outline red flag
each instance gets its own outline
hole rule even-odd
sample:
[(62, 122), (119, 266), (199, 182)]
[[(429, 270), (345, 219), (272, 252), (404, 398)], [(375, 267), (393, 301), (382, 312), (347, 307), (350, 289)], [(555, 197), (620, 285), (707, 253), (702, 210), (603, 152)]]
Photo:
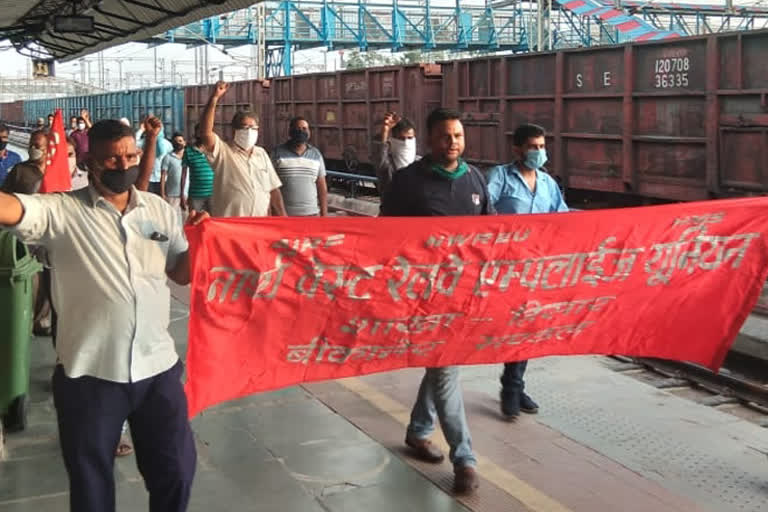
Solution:
[(48, 193), (69, 191), (72, 189), (71, 180), (71, 176), (68, 159), (68, 150), (61, 109), (57, 109), (55, 113), (52, 128), (49, 134), (48, 153), (48, 160), (46, 169), (39, 190), (40, 193)]
[(717, 370), (761, 291), (768, 272), (768, 198), (702, 202), (642, 208), (536, 215), (435, 218), (313, 218), (215, 219), (187, 229), (193, 263), (186, 388), (191, 416), (220, 401), (303, 382), (352, 376), (411, 366), (422, 367), (505, 362), (558, 354), (616, 354), (693, 361)]

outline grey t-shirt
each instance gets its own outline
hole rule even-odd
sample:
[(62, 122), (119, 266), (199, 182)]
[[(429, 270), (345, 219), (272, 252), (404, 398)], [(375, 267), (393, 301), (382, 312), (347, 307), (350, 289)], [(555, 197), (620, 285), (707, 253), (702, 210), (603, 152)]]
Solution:
[[(169, 153), (162, 158), (161, 170), (167, 172), (165, 188), (166, 197), (181, 197), (182, 160), (173, 153)], [(189, 184), (189, 179), (185, 186), (186, 190), (184, 195), (186, 198)]]
[(288, 144), (281, 144), (274, 150), (272, 158), (275, 169), (283, 185), (281, 191), (288, 216), (305, 216), (318, 215), (320, 211), (318, 202), (317, 179), (325, 177), (326, 173), (323, 156), (317, 148), (308, 144), (306, 151), (301, 155), (296, 154)]

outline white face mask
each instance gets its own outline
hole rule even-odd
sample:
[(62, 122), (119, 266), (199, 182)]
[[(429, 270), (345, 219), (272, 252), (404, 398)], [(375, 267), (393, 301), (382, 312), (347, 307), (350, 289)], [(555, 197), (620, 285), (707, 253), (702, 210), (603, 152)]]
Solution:
[(28, 153), (30, 161), (34, 161), (37, 162), (41, 160), (45, 157), (45, 151), (41, 149), (33, 147), (28, 148)]
[(416, 139), (412, 138), (403, 140), (393, 137), (390, 140), (391, 153), (396, 169), (400, 169), (406, 167), (415, 161), (416, 157)]
[(250, 150), (256, 143), (258, 139), (258, 130), (246, 128), (247, 129), (241, 129), (235, 130), (234, 135), (234, 143), (238, 146), (246, 150)]
[(78, 123), (77, 128), (82, 131), (85, 130), (86, 126), (85, 123)]
[(68, 157), (68, 161), (69, 169), (71, 174), (75, 174), (74, 173), (76, 169), (76, 165), (77, 159), (76, 161), (76, 156), (71, 156), (73, 157)]

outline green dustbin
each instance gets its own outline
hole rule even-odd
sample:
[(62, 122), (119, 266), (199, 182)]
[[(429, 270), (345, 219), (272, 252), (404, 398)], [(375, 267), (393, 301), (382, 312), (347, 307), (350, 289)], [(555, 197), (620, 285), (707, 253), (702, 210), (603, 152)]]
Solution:
[(26, 425), (26, 407), (30, 376), (30, 340), (32, 331), (33, 303), (33, 276), (42, 270), (42, 266), (29, 252), (26, 246), (8, 231), (0, 231), (0, 412), (6, 431), (10, 432), (24, 429)]

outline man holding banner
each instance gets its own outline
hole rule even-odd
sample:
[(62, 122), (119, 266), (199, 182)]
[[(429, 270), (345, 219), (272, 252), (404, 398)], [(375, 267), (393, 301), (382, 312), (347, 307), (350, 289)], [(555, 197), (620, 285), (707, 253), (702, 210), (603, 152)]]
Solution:
[[(430, 114), (427, 121), (430, 154), (394, 174), (391, 186), (386, 191), (382, 200), (381, 216), (447, 216), (492, 215), (494, 211), (487, 193), (486, 183), (481, 173), (461, 158), (465, 148), (464, 132), (459, 113), (448, 109), (437, 109)], [(420, 459), (430, 462), (441, 462), (444, 456), (428, 438), (434, 430), (435, 414), (439, 417), (442, 429), (450, 448), (450, 459), (454, 466), (454, 491), (460, 494), (473, 493), (480, 484), (475, 470), (476, 459), (472, 449), (457, 366), (427, 368), (421, 384), (406, 435), (406, 443)]]
[[(196, 450), (188, 418), (187, 402), (180, 380), (183, 368), (168, 330), (170, 303), (167, 277), (182, 285), (190, 281), (187, 243), (178, 214), (160, 197), (135, 189), (140, 155), (132, 129), (114, 120), (99, 121), (89, 131), (88, 168), (91, 180), (87, 188), (65, 194), (13, 195), (0, 193), (0, 226), (10, 227), (22, 241), (46, 246), (52, 259), (53, 301), (60, 316), (56, 347), (58, 362), (52, 380), (62, 452), (70, 483), (70, 510), (82, 512), (115, 512), (114, 458), (124, 420), (128, 419), (136, 447), (137, 465), (145, 480), (152, 511), (181, 512), (187, 509), (196, 463)], [(199, 223), (207, 214), (191, 216), (190, 223)]]
[[(492, 203), (497, 211), (502, 214), (521, 214), (567, 212), (568, 208), (556, 183), (543, 168), (547, 160), (545, 145), (545, 132), (542, 127), (531, 124), (523, 124), (516, 129), (513, 135), (513, 149), (517, 160), (513, 163), (495, 167), (488, 173), (488, 188)], [(531, 414), (538, 413), (538, 405), (524, 390), (524, 376), (527, 366), (527, 360), (505, 363), (503, 374), (501, 378), (502, 390), (500, 395), (502, 415), (509, 420), (516, 418), (520, 411)]]

